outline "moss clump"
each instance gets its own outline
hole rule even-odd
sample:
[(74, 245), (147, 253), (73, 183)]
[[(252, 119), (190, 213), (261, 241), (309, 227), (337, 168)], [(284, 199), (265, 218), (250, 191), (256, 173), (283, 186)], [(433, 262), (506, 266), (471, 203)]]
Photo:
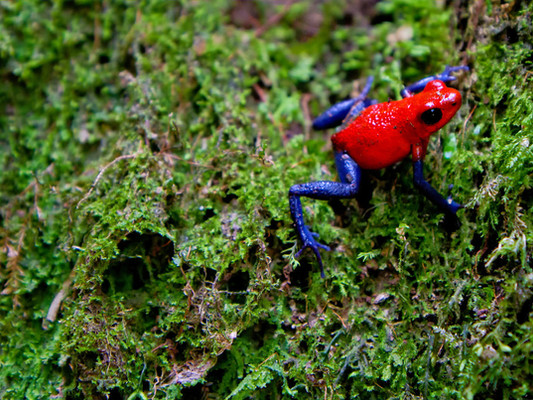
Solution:
[[(262, 1), (160, 2), (58, 2), (53, 5), (27, 0), (0, 5), (0, 105), (1, 219), (0, 296), (0, 393), (3, 398), (283, 398), (521, 398), (533, 392), (530, 369), (532, 293), (531, 246), (532, 107), (531, 102), (531, 5), (471, 2), (463, 8), (443, 9), (429, 1), (409, 0), (352, 3), (339, 0), (277, 4)], [(370, 74), (377, 79), (372, 95), (382, 101), (398, 96), (402, 85), (466, 61), (472, 70), (457, 82), (465, 102), (457, 117), (431, 142), (425, 174), (441, 193), (452, 183), (454, 197), (468, 206), (459, 212), (461, 226), (449, 230), (434, 207), (414, 192), (409, 161), (368, 176), (367, 193), (355, 201), (329, 203), (304, 200), (306, 220), (335, 251), (323, 254), (327, 277), (323, 281), (311, 253), (294, 260), (298, 246), (288, 212), (287, 192), (292, 183), (336, 179), (328, 134), (309, 132), (311, 116), (356, 91)]]

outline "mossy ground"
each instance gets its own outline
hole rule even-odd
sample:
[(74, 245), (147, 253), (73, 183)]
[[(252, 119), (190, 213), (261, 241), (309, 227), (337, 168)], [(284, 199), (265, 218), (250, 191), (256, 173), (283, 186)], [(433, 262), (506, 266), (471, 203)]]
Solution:
[[(533, 398), (532, 343), (533, 272), (531, 268), (533, 140), (532, 70), (533, 6), (526, 2), (456, 1), (438, 5), (422, 0), (354, 1), (96, 1), (22, 1), (0, 3), (0, 205), (1, 209), (0, 390), (1, 398), (113, 398), (308, 399), (389, 398), (472, 399)], [(403, 85), (442, 70), (445, 64), (471, 66), (457, 83), (465, 101), (456, 118), (432, 140), (424, 171), (431, 184), (444, 194), (451, 183), (454, 197), (468, 207), (458, 212), (461, 226), (451, 230), (435, 207), (414, 191), (409, 161), (368, 176), (366, 192), (357, 201), (327, 202), (303, 200), (307, 223), (335, 250), (323, 254), (327, 278), (322, 280), (312, 253), (294, 260), (298, 245), (289, 215), (287, 193), (292, 183), (336, 179), (328, 133), (311, 132), (309, 120), (334, 102), (358, 91), (370, 74), (377, 78), (371, 95), (383, 101), (397, 97)]]

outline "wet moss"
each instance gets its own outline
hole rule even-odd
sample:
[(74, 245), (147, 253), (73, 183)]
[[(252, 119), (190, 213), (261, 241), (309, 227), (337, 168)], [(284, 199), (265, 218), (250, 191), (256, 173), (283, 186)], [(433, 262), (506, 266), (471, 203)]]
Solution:
[[(0, 393), (3, 398), (242, 398), (523, 398), (533, 392), (530, 369), (532, 294), (531, 247), (532, 106), (531, 102), (532, 6), (522, 2), (451, 2), (447, 7), (420, 0), (293, 2), (234, 1), (182, 2), (58, 2), (52, 4), (28, 0), (0, 5), (0, 164), (1, 206), (0, 303)], [(453, 183), (453, 196), (467, 207), (459, 212), (460, 226), (449, 226), (435, 207), (415, 193), (409, 161), (368, 176), (360, 201), (325, 202), (304, 200), (306, 220), (335, 251), (323, 253), (327, 277), (323, 279), (310, 251), (296, 261), (297, 243), (288, 211), (287, 191), (293, 183), (336, 179), (328, 133), (311, 132), (310, 120), (329, 105), (359, 91), (369, 75), (376, 77), (371, 95), (382, 101), (397, 97), (403, 85), (443, 70), (445, 64), (467, 64), (472, 69), (455, 83), (465, 99), (457, 117), (432, 140), (426, 160), (426, 176), (442, 194)]]

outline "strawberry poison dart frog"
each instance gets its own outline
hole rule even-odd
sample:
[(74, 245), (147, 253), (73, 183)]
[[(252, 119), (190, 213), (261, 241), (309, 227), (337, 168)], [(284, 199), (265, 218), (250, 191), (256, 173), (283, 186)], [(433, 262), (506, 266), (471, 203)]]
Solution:
[(402, 100), (379, 103), (375, 100), (367, 98), (372, 82), (371, 77), (358, 97), (335, 104), (313, 122), (313, 129), (326, 129), (340, 125), (340, 129), (331, 138), (335, 154), (336, 166), (341, 182), (323, 181), (298, 184), (291, 187), (289, 191), (290, 210), (298, 235), (303, 243), (302, 249), (297, 253), (296, 258), (308, 247), (313, 251), (321, 268), (321, 276), (325, 277), (319, 249), (329, 250), (329, 247), (316, 241), (316, 235), (304, 223), (300, 196), (316, 199), (332, 199), (351, 198), (358, 194), (362, 170), (374, 170), (387, 167), (398, 162), (411, 154), (414, 168), (414, 185), (445, 214), (454, 216), (461, 206), (450, 197), (446, 199), (440, 194), (423, 178), (423, 163), (430, 136), (449, 122), (461, 106), (462, 96), (457, 90), (448, 87), (444, 84), (455, 79), (450, 73), (461, 70), (469, 70), (466, 66), (447, 67), (442, 74), (427, 77), (401, 90)]

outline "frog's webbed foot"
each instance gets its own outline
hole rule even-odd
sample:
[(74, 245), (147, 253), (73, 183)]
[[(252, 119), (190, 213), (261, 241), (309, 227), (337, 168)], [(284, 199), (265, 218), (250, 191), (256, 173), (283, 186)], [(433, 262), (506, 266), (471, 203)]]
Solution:
[(316, 256), (321, 272), (321, 277), (323, 278), (325, 277), (322, 259), (320, 254), (319, 249), (322, 249), (327, 251), (331, 250), (329, 246), (324, 245), (320, 243), (315, 240), (319, 235), (316, 233), (310, 231), (306, 225), (304, 225), (302, 234), (300, 236), (303, 242), (302, 248), (296, 253), (295, 258), (299, 258), (302, 253), (305, 249), (310, 248)]

